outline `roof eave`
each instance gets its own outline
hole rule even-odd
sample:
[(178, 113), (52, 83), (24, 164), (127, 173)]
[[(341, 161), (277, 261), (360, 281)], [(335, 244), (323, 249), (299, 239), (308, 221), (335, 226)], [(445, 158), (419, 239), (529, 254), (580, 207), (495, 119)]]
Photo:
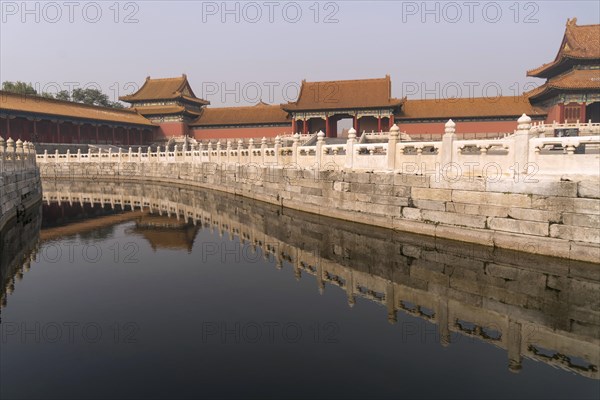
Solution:
[(276, 124), (287, 125), (292, 121), (255, 121), (251, 122), (237, 121), (227, 121), (229, 122), (209, 123), (192, 123), (188, 125), (191, 127), (211, 127), (226, 126), (233, 125), (250, 126), (255, 125), (272, 124)]
[[(415, 120), (444, 120), (451, 119), (455, 120), (466, 119), (496, 118), (515, 118), (520, 117), (523, 113), (518, 113), (516, 114), (490, 115), (458, 115), (448, 116), (395, 116), (395, 120), (396, 119), (400, 121)], [(547, 112), (528, 112), (527, 115), (531, 117), (541, 117), (547, 115)]]
[(119, 100), (124, 101), (130, 103), (146, 101), (167, 101), (182, 100), (197, 103), (203, 105), (210, 105), (210, 101), (198, 98), (191, 97), (178, 94), (170, 97), (166, 97), (164, 96), (160, 97), (148, 98), (134, 98), (133, 95), (127, 96), (119, 97)]
[[(47, 117), (49, 119), (54, 118), (52, 119), (61, 118), (75, 120), (79, 120), (100, 122), (105, 124), (108, 123), (112, 123), (116, 125), (123, 125), (146, 126), (150, 126), (155, 127), (159, 126), (149, 121), (141, 121), (137, 122), (131, 121), (118, 121), (114, 120), (100, 119), (89, 117), (85, 117), (73, 116), (62, 114), (54, 114), (39, 112), (27, 111), (16, 109), (10, 108), (3, 106), (0, 111), (9, 111), (15, 113), (25, 114), (30, 115), (39, 115)], [(145, 119), (144, 115), (136, 114), (141, 118)]]
[(396, 108), (400, 107), (405, 103), (404, 99), (385, 105), (354, 106), (347, 106), (325, 107), (321, 107), (317, 108), (313, 107), (303, 107), (295, 104), (293, 105), (282, 105), (282, 109), (287, 112), (298, 111), (305, 111), (309, 112), (314, 111), (333, 111), (337, 110), (358, 109), (371, 109), (392, 108)]

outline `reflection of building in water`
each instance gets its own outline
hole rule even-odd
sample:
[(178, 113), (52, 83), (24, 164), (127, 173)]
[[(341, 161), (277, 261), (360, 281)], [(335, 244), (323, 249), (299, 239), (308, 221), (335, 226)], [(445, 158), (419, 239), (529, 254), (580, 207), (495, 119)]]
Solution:
[(199, 227), (184, 219), (172, 218), (168, 216), (145, 214), (136, 221), (136, 226), (130, 231), (139, 234), (149, 242), (153, 250), (162, 249), (166, 249), (185, 250), (189, 253), (191, 253)]
[(35, 207), (27, 211), (19, 219), (15, 219), (4, 228), (0, 233), (0, 308), (6, 307), (7, 302), (7, 298), (14, 290), (15, 280), (22, 280), (23, 274), (29, 270), (31, 262), (35, 259), (38, 247), (39, 232), (41, 224), (41, 207)]
[(90, 234), (94, 234), (96, 238), (106, 238), (112, 234), (114, 226), (121, 223), (140, 218), (143, 213), (137, 212), (131, 212), (131, 207), (111, 206), (98, 203), (86, 203), (53, 202), (58, 199), (47, 199), (43, 207), (42, 230), (40, 234), (40, 238), (42, 242), (55, 239), (78, 235), (83, 238)]
[(89, 192), (96, 186), (85, 182), (46, 181), (44, 199), (62, 197), (62, 201), (76, 202), (88, 198), (102, 199), (107, 204), (126, 204), (159, 212), (223, 233), (227, 232), (249, 246), (262, 249), (264, 257), (275, 260), (278, 267), (291, 266), (297, 279), (307, 275), (315, 276), (318, 290), (323, 292), (328, 284), (346, 291), (349, 305), (355, 304), (357, 297), (368, 299), (385, 307), (389, 322), (396, 322), (398, 311), (416, 316), (437, 325), (440, 343), (450, 345), (452, 332), (466, 335), (507, 350), (510, 370), (519, 371), (523, 356), (599, 380), (600, 345), (600, 268), (595, 264), (550, 258), (495, 248), (449, 241), (370, 227), (366, 237), (363, 225), (287, 210), (263, 203), (219, 193), (167, 186), (129, 183), (108, 183), (102, 186), (102, 193)]

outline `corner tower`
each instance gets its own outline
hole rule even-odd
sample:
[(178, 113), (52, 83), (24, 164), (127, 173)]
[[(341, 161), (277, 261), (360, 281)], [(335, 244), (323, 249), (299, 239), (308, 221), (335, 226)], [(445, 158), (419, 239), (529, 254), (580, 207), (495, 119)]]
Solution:
[(544, 108), (548, 111), (548, 122), (574, 122), (578, 120), (583, 123), (587, 121), (600, 122), (600, 25), (577, 25), (577, 19), (568, 19), (562, 42), (557, 55), (553, 61), (527, 72), (527, 76), (545, 78), (546, 82), (536, 89), (526, 93), (532, 105)]
[(133, 109), (160, 127), (155, 140), (166, 139), (170, 137), (178, 137), (189, 134), (188, 124), (197, 119), (204, 106), (211, 103), (195, 96), (185, 74), (180, 77), (154, 79), (147, 77), (141, 88), (133, 94), (120, 97), (121, 101), (130, 103)]

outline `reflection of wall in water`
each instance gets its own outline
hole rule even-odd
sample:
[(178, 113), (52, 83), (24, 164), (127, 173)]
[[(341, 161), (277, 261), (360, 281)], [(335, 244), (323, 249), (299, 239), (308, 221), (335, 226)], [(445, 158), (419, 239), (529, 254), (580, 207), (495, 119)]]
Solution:
[(7, 297), (13, 292), (15, 281), (22, 279), (23, 273), (28, 271), (30, 267), (30, 263), (34, 260), (36, 255), (41, 224), (41, 205), (28, 210), (17, 219), (13, 219), (0, 233), (0, 308), (6, 307), (7, 301)]
[(449, 344), (451, 331), (469, 335), (507, 350), (511, 370), (518, 371), (522, 355), (598, 379), (600, 352), (600, 270), (596, 264), (555, 259), (494, 248), (396, 232), (289, 210), (243, 198), (173, 186), (110, 183), (101, 186), (101, 193), (89, 192), (91, 186), (85, 182), (46, 182), (45, 200), (61, 194), (65, 201), (82, 201), (87, 198), (102, 198), (107, 203), (143, 207), (157, 213), (182, 217), (223, 232), (227, 231), (244, 241), (261, 248), (266, 256), (276, 258), (279, 266), (289, 262), (298, 278), (304, 273), (316, 276), (319, 290), (324, 290), (327, 283), (346, 291), (351, 306), (357, 297), (363, 297), (387, 307), (388, 321), (395, 322), (397, 311), (408, 313), (437, 324), (442, 344)]

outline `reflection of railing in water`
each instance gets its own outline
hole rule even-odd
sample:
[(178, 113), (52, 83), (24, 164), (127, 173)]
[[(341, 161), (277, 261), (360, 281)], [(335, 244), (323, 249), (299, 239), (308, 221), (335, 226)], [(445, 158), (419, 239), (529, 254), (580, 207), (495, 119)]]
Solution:
[(15, 280), (21, 280), (24, 273), (29, 270), (31, 262), (35, 259), (37, 252), (39, 233), (41, 225), (41, 207), (37, 207), (26, 211), (25, 215), (18, 221), (14, 220), (0, 232), (0, 308), (6, 307), (7, 301), (7, 297), (13, 292), (14, 288)]
[(578, 359), (574, 359), (567, 355), (562, 354), (556, 351), (552, 351), (533, 345), (529, 345), (528, 350), (535, 355), (537, 359), (543, 360), (549, 364), (570, 370), (586, 372), (598, 372), (598, 366), (589, 363), (584, 360)]
[[(469, 336), (507, 350), (511, 371), (519, 370), (522, 356), (545, 362), (594, 379), (599, 379), (600, 337), (597, 304), (590, 304), (585, 295), (600, 288), (597, 265), (563, 261), (519, 253), (372, 228), (367, 239), (358, 225), (290, 211), (280, 215), (281, 208), (252, 201), (209, 192), (147, 184), (111, 184), (97, 188), (100, 192), (90, 192), (90, 183), (73, 181), (47, 181), (43, 201), (80, 202), (89, 199), (102, 204), (129, 205), (188, 220), (222, 235), (226, 232), (257, 249), (261, 247), (264, 257), (276, 260), (278, 269), (290, 264), (298, 280), (305, 273), (317, 277), (317, 287), (321, 293), (328, 283), (346, 292), (349, 305), (354, 305), (357, 297), (368, 299), (387, 308), (388, 321), (395, 322), (398, 310), (438, 325), (439, 339), (444, 346), (451, 342), (451, 332)], [(558, 358), (545, 358), (533, 349), (550, 349)], [(584, 360), (576, 363), (563, 360)]]

